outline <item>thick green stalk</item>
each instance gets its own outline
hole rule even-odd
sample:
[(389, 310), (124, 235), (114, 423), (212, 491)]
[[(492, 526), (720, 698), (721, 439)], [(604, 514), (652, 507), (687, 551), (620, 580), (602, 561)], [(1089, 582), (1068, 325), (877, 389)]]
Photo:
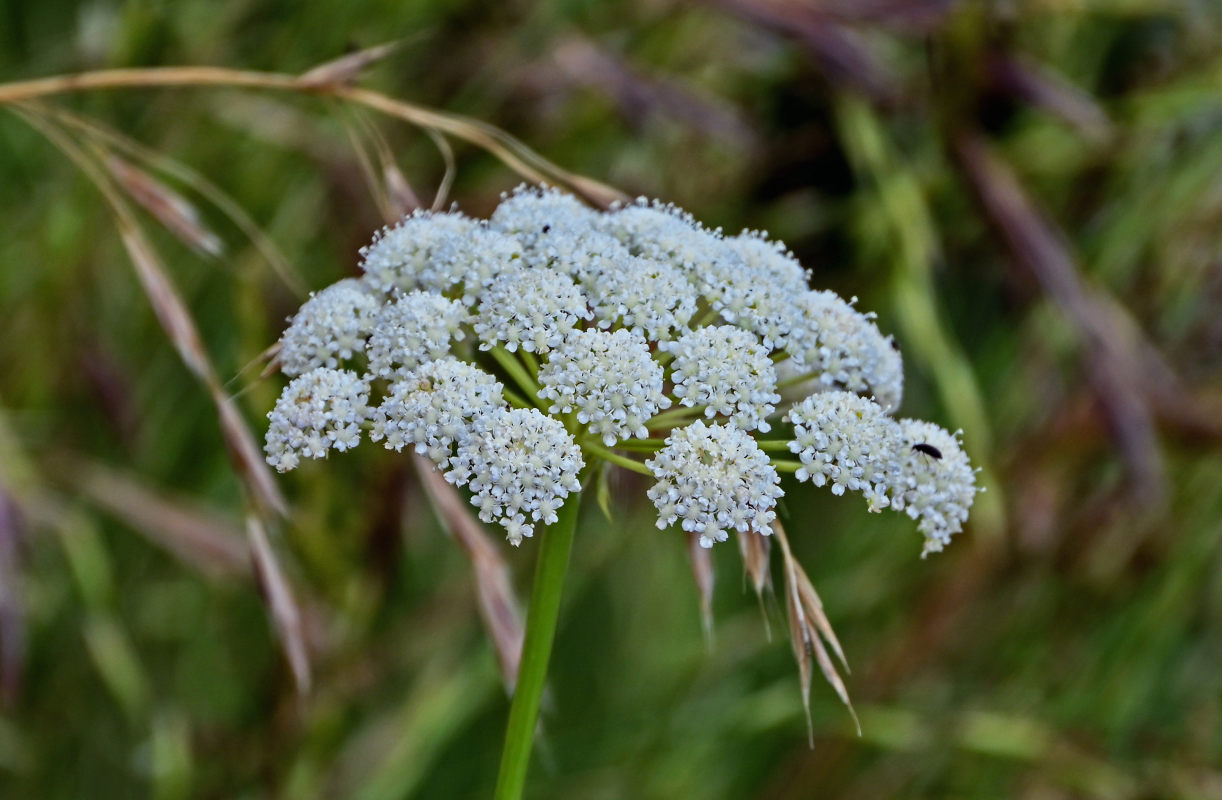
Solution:
[(557, 521), (542, 532), (539, 556), (526, 623), (525, 636), (519, 672), (511, 706), (495, 795), (496, 800), (519, 800), (523, 794), (538, 717), (540, 701), (544, 686), (556, 627), (564, 579), (568, 564), (580, 506), (581, 492), (575, 492), (569, 496), (559, 511)]

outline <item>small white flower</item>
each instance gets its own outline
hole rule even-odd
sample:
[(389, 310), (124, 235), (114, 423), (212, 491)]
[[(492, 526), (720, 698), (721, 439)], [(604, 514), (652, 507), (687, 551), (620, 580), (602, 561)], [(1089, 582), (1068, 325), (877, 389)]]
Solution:
[(639, 334), (623, 329), (612, 332), (589, 330), (572, 332), (539, 371), (540, 398), (553, 400), (550, 413), (577, 412), (577, 420), (611, 447), (618, 440), (635, 436), (643, 439), (649, 435), (645, 424), (658, 410), (669, 407), (670, 401), (663, 392), (663, 369), (651, 358), (647, 341)]
[(509, 541), (516, 546), (523, 538), (532, 536), (534, 524), (554, 524), (559, 509), (567, 495), (580, 490), (579, 475), (584, 466), (581, 450), (559, 421), (532, 409), (496, 409), (475, 418), (471, 436), (458, 446), (445, 478), (456, 485), (466, 485), (472, 493), (471, 503), (479, 509), (479, 518), (486, 523), (496, 522), (505, 527)]
[(282, 336), (279, 357), (282, 373), (294, 377), (317, 367), (337, 368), (342, 362), (364, 351), (366, 338), (370, 332), (380, 304), (379, 299), (368, 291), (358, 279), (344, 279), (311, 296), (294, 316)]
[(804, 319), (785, 343), (785, 348), (798, 366), (808, 371), (817, 371), (821, 386), (874, 396), (889, 413), (898, 409), (902, 396), (902, 362), (891, 338), (882, 335), (874, 321), (874, 315), (860, 313), (850, 304), (831, 291), (810, 291), (798, 297)]
[(462, 304), (433, 293), (414, 291), (399, 297), (383, 307), (374, 324), (367, 348), (370, 374), (382, 377), (404, 376), (421, 364), (441, 358), (448, 352), (452, 341), (464, 339), (462, 326), (468, 319), (468, 314)]
[(773, 412), (780, 397), (776, 392), (776, 373), (768, 352), (751, 333), (732, 326), (710, 326), (690, 331), (674, 342), (664, 343), (660, 346), (674, 355), (672, 377), (675, 395), (684, 406), (705, 406), (705, 417), (725, 416), (742, 429), (766, 432), (771, 429), (765, 418)]
[(380, 291), (387, 292), (397, 289), (404, 292), (420, 288), (431, 288), (442, 292), (446, 287), (437, 285), (441, 273), (431, 261), (439, 247), (464, 238), (479, 223), (457, 212), (441, 213), (417, 211), (398, 222), (379, 231), (371, 244), (361, 249), (361, 267), (369, 284)]
[(550, 187), (534, 187), (523, 184), (507, 195), (502, 195), (502, 199), (489, 221), (493, 228), (517, 237), (527, 251), (534, 252), (545, 247), (548, 241), (564, 235), (592, 231), (600, 215), (572, 195)]
[(603, 264), (601, 269), (585, 278), (600, 328), (621, 326), (642, 334), (651, 341), (671, 340), (673, 332), (685, 330), (696, 310), (699, 297), (695, 288), (681, 271), (665, 263), (648, 258), (632, 256), (626, 253), (612, 264)]
[(298, 465), (301, 457), (324, 458), (330, 449), (344, 451), (356, 446), (360, 439), (360, 426), (368, 414), (368, 387), (356, 373), (326, 368), (316, 368), (293, 379), (282, 393), (273, 410), (268, 414), (269, 424), (265, 445), (268, 463), (281, 472), (290, 471)]
[[(961, 447), (958, 436), (932, 423), (918, 420), (906, 419), (897, 422), (900, 434), (898, 460), (891, 495), (891, 506), (919, 521), (918, 528), (926, 539), (922, 555), (943, 550), (952, 535), (959, 532), (966, 521), (977, 491), (975, 473)], [(934, 448), (938, 453), (938, 457), (912, 447), (919, 444)]]
[(480, 350), (487, 350), (500, 344), (512, 353), (519, 348), (532, 353), (545, 353), (558, 346), (569, 332), (575, 329), (580, 321), (592, 319), (585, 296), (573, 280), (563, 273), (548, 269), (527, 267), (519, 264), (510, 267), (501, 273), (480, 297), (478, 314), (474, 323), (474, 330), (481, 343)]
[(846, 489), (863, 492), (873, 512), (888, 506), (887, 492), (895, 472), (900, 436), (896, 423), (873, 401), (850, 392), (829, 391), (810, 396), (790, 410), (786, 420), (794, 424), (794, 438), (789, 445), (790, 451), (798, 455), (802, 465), (795, 475), (800, 480), (809, 480), (817, 486), (830, 484), (833, 494), (842, 495)]
[(775, 518), (775, 502), (782, 494), (778, 476), (767, 456), (749, 435), (733, 425), (708, 425), (699, 420), (687, 426), (674, 430), (666, 440), (666, 446), (646, 465), (658, 480), (648, 493), (658, 511), (657, 525), (661, 530), (679, 520), (683, 530), (699, 534), (700, 545), (707, 547), (726, 539), (728, 530), (749, 531), (767, 535)]
[(426, 285), (436, 291), (445, 292), (461, 286), (463, 303), (470, 306), (504, 273), (521, 264), (522, 244), (512, 236), (492, 229), (485, 224), (478, 224), (461, 236), (452, 237), (438, 246), (430, 261), (431, 270), (425, 275)]
[(759, 231), (745, 231), (738, 236), (725, 238), (725, 244), (738, 255), (748, 270), (760, 281), (765, 281), (788, 292), (795, 293), (808, 291), (811, 274), (782, 243), (768, 239), (766, 233)]
[(417, 453), (425, 455), (440, 466), (446, 466), (454, 443), (462, 444), (469, 438), (473, 420), (484, 417), (494, 409), (503, 407), (502, 385), (491, 375), (470, 364), (447, 357), (423, 365), (392, 386), (387, 398), (369, 415), (372, 423), (370, 437), (372, 441), (385, 440), (386, 448), (400, 451), (405, 445), (414, 445)]

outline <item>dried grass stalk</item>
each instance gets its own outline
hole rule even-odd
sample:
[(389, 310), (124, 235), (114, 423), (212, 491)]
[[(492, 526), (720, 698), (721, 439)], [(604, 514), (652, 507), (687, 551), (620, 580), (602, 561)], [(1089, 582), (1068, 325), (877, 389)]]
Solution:
[(216, 257), (224, 254), (224, 245), (220, 238), (205, 226), (197, 209), (183, 196), (149, 173), (119, 157), (112, 155), (103, 160), (105, 165), (116, 182), (135, 202), (151, 214), (168, 230), (189, 246), (201, 253)]
[(249, 576), (251, 572), (251, 556), (241, 531), (221, 520), (200, 510), (189, 508), (143, 486), (134, 478), (97, 464), (89, 464), (80, 459), (62, 465), (62, 472), (78, 491), (98, 506), (112, 513), (157, 546), (163, 548), (184, 563), (212, 578)]
[(249, 513), (246, 518), (246, 528), (254, 571), (265, 600), (269, 607), (299, 692), (303, 694), (308, 693), (311, 685), (311, 673), (301, 613), (268, 539), (263, 525), (257, 514)]
[(480, 613), (493, 642), (506, 688), (511, 693), (516, 685), (524, 637), (524, 625), (519, 603), (513, 591), (507, 564), (455, 487), (446, 481), (432, 463), (422, 456), (413, 453), (413, 462), (427, 496), (447, 532), (456, 540), (471, 562)]
[(400, 45), (399, 40), (366, 48), (326, 62), (315, 67), (302, 74), (297, 81), (301, 87), (310, 89), (348, 84), (356, 80), (365, 68), (391, 55)]
[(802, 695), (810, 743), (813, 748), (813, 725), (810, 714), (810, 691), (813, 674), (812, 655), (826, 681), (830, 684), (851, 715), (860, 736), (861, 732), (860, 723), (854, 710), (846, 687), (828, 651), (829, 645), (847, 672), (848, 668), (840, 645), (823, 610), (823, 606), (809, 578), (792, 553), (783, 528), (779, 522), (773, 522), (774, 534), (781, 546), (785, 582), (785, 595), (790, 638), (799, 669)]
[(713, 611), (712, 606), (715, 582), (715, 574), (710, 549), (699, 546), (699, 535), (690, 533), (686, 537), (690, 562), (694, 579), (699, 593), (703, 628), (707, 640), (711, 646), (713, 635)]
[(23, 534), (24, 524), (15, 499), (10, 494), (5, 486), (0, 485), (0, 698), (6, 707), (11, 707), (17, 701), (20, 690), (25, 659), (25, 614), (17, 588), (20, 568), (18, 546)]

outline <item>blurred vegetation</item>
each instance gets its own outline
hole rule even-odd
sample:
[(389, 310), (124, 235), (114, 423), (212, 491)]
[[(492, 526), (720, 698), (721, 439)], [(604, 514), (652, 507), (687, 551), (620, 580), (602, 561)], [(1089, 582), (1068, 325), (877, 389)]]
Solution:
[[(988, 484), (968, 532), (927, 562), (907, 520), (805, 488), (786, 495), (788, 530), (856, 670), (847, 680), (862, 720), (861, 738), (827, 686), (814, 691), (815, 748), (808, 749), (795, 669), (776, 598), (756, 603), (732, 546), (716, 548), (715, 638), (706, 643), (684, 541), (654, 531), (640, 485), (627, 475), (611, 522), (591, 504), (576, 542), (530, 794), (538, 798), (1222, 797), (1222, 10), (1205, 1), (955, 3), (948, 0), (675, 3), (211, 2), (6, 2), (0, 12), (0, 82), (114, 66), (204, 63), (296, 74), (354, 48), (402, 38), (401, 50), (370, 69), (362, 82), (393, 96), (498, 124), (562, 166), (627, 190), (675, 201), (711, 225), (764, 228), (791, 245), (822, 286), (859, 297), (906, 353), (906, 413), (961, 427)], [(299, 697), (246, 556), (242, 498), (208, 399), (167, 340), (132, 270), (103, 199), (61, 153), (13, 114), (0, 116), (0, 625), (0, 797), (325, 798), (485, 797), (491, 790), (508, 706), (465, 556), (443, 532), (406, 461), (369, 447), (280, 479), (293, 511), (273, 543), (303, 611), (314, 686)], [(224, 89), (116, 90), (54, 99), (196, 169), (238, 201), (283, 253), (304, 286), (316, 289), (356, 270), (356, 250), (382, 221), (348, 134), (378, 128), (414, 190), (429, 203), (446, 163), (422, 131), (314, 99)], [(234, 224), (202, 201), (203, 222), (225, 243), (222, 256), (200, 255), (145, 220), (218, 370), (257, 433), (280, 385), (251, 367), (298, 301)], [(459, 144), (453, 199), (480, 215), (519, 179), (487, 153)], [(504, 553), (524, 597), (535, 548)]]

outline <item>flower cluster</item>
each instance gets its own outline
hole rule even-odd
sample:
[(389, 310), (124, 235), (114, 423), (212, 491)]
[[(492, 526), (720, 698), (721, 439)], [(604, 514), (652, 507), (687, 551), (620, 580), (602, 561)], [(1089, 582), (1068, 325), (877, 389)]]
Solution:
[(595, 330), (577, 331), (571, 334), (539, 372), (540, 398), (554, 401), (548, 410), (552, 414), (576, 411), (577, 422), (586, 427), (590, 433), (601, 437), (607, 447), (627, 437), (647, 438), (648, 434), (647, 422), (661, 409), (669, 408), (671, 401), (663, 392), (663, 368), (651, 357), (647, 341), (639, 334), (623, 328), (610, 332)]
[(291, 382), (271, 413), (266, 445), (268, 461), (282, 472), (358, 443), (362, 428), (392, 451), (412, 447), (469, 492), (482, 520), (501, 524), (514, 544), (557, 518), (557, 510), (590, 474), (616, 465), (649, 476), (660, 528), (676, 524), (710, 546), (734, 531), (771, 532), (784, 472), (839, 493), (861, 493), (872, 510), (891, 508), (916, 519), (928, 552), (938, 551), (963, 526), (977, 489), (973, 470), (956, 435), (925, 422), (892, 418), (902, 399), (903, 368), (896, 342), (850, 300), (810, 287), (811, 274), (785, 246), (751, 230), (731, 237), (704, 227), (680, 208), (643, 200), (600, 212), (557, 190), (524, 187), (505, 197), (486, 222), (460, 214), (417, 212), (381, 232), (361, 252), (362, 277), (343, 280), (307, 300), (282, 336), (279, 360)]
[(658, 511), (658, 527), (663, 528), (680, 520), (683, 530), (698, 534), (702, 547), (727, 539), (727, 530), (768, 534), (775, 516), (774, 504), (782, 494), (777, 473), (766, 455), (746, 432), (733, 425), (708, 425), (699, 420), (673, 432), (666, 440), (665, 447), (646, 464), (658, 481), (647, 493)]

